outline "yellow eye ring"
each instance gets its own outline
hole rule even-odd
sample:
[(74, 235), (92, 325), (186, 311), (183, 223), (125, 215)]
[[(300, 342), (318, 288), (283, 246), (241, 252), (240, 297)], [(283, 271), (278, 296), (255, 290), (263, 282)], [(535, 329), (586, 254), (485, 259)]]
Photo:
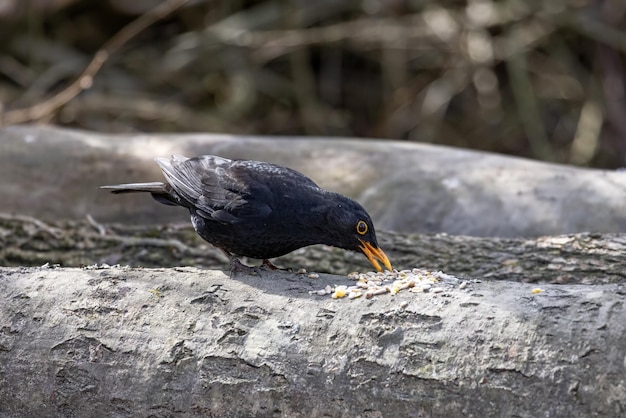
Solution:
[(358, 234), (363, 235), (368, 232), (368, 226), (366, 222), (362, 220), (359, 220), (356, 226), (356, 230)]

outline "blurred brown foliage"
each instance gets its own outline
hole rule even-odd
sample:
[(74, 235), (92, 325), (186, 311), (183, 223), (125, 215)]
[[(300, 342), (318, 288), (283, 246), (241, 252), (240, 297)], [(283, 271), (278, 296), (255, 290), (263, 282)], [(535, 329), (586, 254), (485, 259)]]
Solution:
[[(625, 99), (626, 3), (622, 0), (315, 0), (215, 0), (191, 0), (165, 17), (161, 16), (119, 42), (101, 60), (92, 77), (78, 78), (98, 51), (126, 26), (159, 7), (166, 0), (3, 0), (0, 9), (0, 126), (28, 120), (109, 132), (177, 132), (206, 131), (238, 134), (309, 135), (375, 137), (435, 143), (525, 156), (550, 161), (609, 168), (626, 166), (626, 103)], [(45, 101), (74, 83), (81, 86), (64, 100), (50, 104)]]

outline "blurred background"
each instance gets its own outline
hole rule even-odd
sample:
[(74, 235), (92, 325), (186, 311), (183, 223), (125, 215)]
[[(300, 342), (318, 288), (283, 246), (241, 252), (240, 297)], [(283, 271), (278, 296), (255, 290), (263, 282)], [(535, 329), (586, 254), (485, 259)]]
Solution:
[(434, 143), (527, 157), (547, 161), (611, 169), (626, 165), (626, 102), (625, 98), (626, 8), (625, 0), (314, 0), (247, 1), (243, 0), (0, 0), (0, 125), (38, 122), (105, 132), (209, 132), (241, 134), (350, 136)]

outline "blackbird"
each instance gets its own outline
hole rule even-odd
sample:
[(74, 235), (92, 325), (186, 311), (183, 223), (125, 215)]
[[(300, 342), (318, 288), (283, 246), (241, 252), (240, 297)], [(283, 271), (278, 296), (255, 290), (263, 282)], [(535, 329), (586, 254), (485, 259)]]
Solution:
[(190, 211), (191, 221), (196, 232), (205, 240), (225, 252), (231, 261), (231, 268), (239, 262), (236, 258), (244, 256), (263, 260), (263, 265), (272, 266), (268, 259), (284, 255), (299, 248), (315, 244), (323, 244), (353, 251), (361, 251), (378, 271), (382, 271), (379, 261), (388, 269), (392, 269), (389, 259), (379, 247), (371, 218), (359, 203), (340, 194), (324, 190), (306, 176), (289, 168), (265, 162), (246, 160), (233, 160), (211, 155), (206, 155), (193, 158), (178, 156), (156, 159), (167, 182), (134, 183), (105, 186), (100, 187), (116, 193), (147, 192), (160, 203), (185, 207)]

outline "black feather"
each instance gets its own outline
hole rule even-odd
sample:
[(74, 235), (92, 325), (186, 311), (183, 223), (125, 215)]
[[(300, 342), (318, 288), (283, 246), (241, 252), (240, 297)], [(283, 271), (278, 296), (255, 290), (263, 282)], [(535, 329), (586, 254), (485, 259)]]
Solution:
[[(177, 156), (156, 159), (168, 183), (137, 183), (102, 187), (115, 193), (148, 192), (161, 203), (179, 205), (188, 209), (195, 229), (202, 238), (230, 254), (262, 259), (267, 259), (283, 255), (301, 247), (316, 244), (325, 244), (355, 251), (362, 251), (363, 241), (368, 242), (374, 248), (378, 249), (374, 228), (370, 217), (359, 203), (342, 195), (324, 190), (303, 174), (288, 168), (264, 162), (243, 160), (231, 160), (221, 157), (208, 155), (192, 158)], [(366, 234), (358, 235), (355, 228), (359, 221), (365, 221), (369, 228)]]

